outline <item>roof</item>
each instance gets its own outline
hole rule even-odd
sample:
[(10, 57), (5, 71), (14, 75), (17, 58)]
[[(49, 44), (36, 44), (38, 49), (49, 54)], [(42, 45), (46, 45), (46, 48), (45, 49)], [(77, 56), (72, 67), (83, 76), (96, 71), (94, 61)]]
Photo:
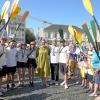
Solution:
[[(50, 31), (51, 33), (52, 29), (55, 33), (56, 32), (60, 29), (62, 29), (68, 31), (68, 26), (70, 25), (59, 25), (53, 24), (55, 25), (51, 25), (45, 28), (44, 29), (45, 32), (49, 32)], [(82, 32), (82, 29), (76, 26), (72, 25), (77, 31)]]

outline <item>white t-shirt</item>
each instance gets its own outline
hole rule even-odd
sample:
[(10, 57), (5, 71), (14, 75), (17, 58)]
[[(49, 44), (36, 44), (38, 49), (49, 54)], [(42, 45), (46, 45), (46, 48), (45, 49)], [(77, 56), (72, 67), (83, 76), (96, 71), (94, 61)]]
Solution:
[(65, 63), (65, 65), (68, 61), (69, 57), (68, 56), (70, 52), (69, 51), (69, 47), (67, 46), (63, 47), (61, 47), (59, 53), (60, 51), (59, 58), (59, 62), (61, 63)]
[(9, 46), (6, 50), (6, 63), (7, 67), (13, 67), (17, 65), (17, 61), (16, 57), (17, 53), (17, 49), (16, 48), (12, 48), (12, 50)]
[(92, 51), (88, 51), (88, 55), (92, 55), (94, 53)]
[(79, 61), (78, 63), (78, 67), (80, 70), (83, 66), (83, 61)]
[(88, 69), (88, 73), (89, 75), (93, 75), (93, 73), (91, 69)]
[(59, 61), (59, 47), (58, 46), (50, 45), (50, 62), (53, 63), (58, 63)]
[(90, 67), (88, 66), (87, 65), (83, 60), (82, 62), (82, 66), (84, 70), (84, 73), (88, 73), (88, 69), (85, 67)]

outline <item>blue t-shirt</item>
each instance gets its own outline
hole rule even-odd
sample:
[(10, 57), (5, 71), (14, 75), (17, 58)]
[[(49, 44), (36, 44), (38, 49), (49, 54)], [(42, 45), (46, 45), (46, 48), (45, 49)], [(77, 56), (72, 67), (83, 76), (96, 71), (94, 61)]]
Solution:
[[(99, 62), (99, 57), (98, 58), (97, 54), (94, 50), (93, 53), (93, 54), (91, 62), (93, 66), (94, 69), (98, 68), (100, 61)], [(98, 51), (98, 53), (100, 57), (100, 51)]]
[(77, 54), (75, 53), (76, 49), (75, 47), (73, 50), (74, 51), (71, 51), (69, 55), (70, 59), (76, 60)]
[(70, 59), (76, 60), (75, 59), (76, 56), (78, 56), (74, 53), (72, 51), (70, 54)]

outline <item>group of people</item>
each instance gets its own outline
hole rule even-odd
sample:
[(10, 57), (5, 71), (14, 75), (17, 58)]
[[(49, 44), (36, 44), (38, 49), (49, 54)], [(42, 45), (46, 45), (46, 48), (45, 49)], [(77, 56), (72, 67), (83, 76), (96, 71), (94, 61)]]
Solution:
[(30, 86), (34, 86), (33, 80), (34, 76), (33, 77), (36, 66), (37, 68), (36, 57), (36, 52), (35, 41), (32, 41), (30, 44), (30, 45), (29, 49), (25, 43), (18, 43), (17, 45), (16, 41), (12, 40), (7, 43), (6, 43), (5, 39), (2, 38), (1, 40), (0, 47), (0, 95), (3, 95), (3, 92), (7, 91), (5, 89), (1, 87), (2, 83), (2, 78), (5, 77), (6, 77), (6, 82), (7, 86), (6, 87), (8, 91), (10, 88), (14, 88), (15, 86), (15, 74), (17, 70), (18, 74), (18, 80), (19, 86), (24, 86), (25, 78), (25, 69), (28, 68), (29, 76), (29, 84)]
[[(80, 47), (75, 44), (71, 43), (67, 44), (65, 40), (64, 39), (60, 40), (60, 42), (59, 46), (56, 39), (53, 39), (51, 45), (47, 44), (45, 40), (41, 40), (41, 44), (38, 46), (37, 46), (35, 41), (31, 41), (29, 45), (28, 45), (24, 43), (16, 43), (16, 41), (12, 40), (7, 43), (6, 43), (5, 39), (2, 38), (0, 44), (0, 95), (3, 95), (3, 91), (4, 93), (5, 91), (2, 87), (2, 78), (5, 77), (6, 77), (7, 90), (15, 87), (15, 80), (14, 82), (15, 76), (14, 78), (17, 69), (18, 77), (18, 82), (19, 86), (24, 86), (25, 84), (25, 77), (26, 67), (28, 70), (29, 82), (29, 86), (34, 87), (34, 76), (36, 71), (38, 75), (41, 79), (42, 83), (41, 85), (46, 87), (50, 85), (59, 85), (59, 71), (59, 69), (63, 76), (63, 80), (60, 84), (62, 87), (63, 85), (65, 89), (68, 89), (68, 80), (72, 75), (75, 79), (75, 75), (77, 75), (78, 79), (78, 83), (81, 83), (82, 86), (89, 87), (89, 91), (86, 92), (92, 92), (90, 91), (94, 92), (89, 95), (92, 96), (97, 96), (97, 94), (96, 93), (100, 83), (100, 66), (99, 61), (100, 63), (99, 55), (100, 57), (99, 47), (95, 46), (89, 50), (88, 49), (80, 50)], [(51, 76), (51, 79), (49, 84), (48, 82), (48, 77)], [(11, 82), (11, 86), (10, 84)]]

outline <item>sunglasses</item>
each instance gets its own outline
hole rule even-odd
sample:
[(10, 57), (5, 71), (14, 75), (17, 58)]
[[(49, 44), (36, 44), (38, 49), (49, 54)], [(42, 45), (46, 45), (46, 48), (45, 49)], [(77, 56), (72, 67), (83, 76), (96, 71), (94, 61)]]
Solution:
[(29, 44), (32, 45), (36, 45), (34, 44)]

